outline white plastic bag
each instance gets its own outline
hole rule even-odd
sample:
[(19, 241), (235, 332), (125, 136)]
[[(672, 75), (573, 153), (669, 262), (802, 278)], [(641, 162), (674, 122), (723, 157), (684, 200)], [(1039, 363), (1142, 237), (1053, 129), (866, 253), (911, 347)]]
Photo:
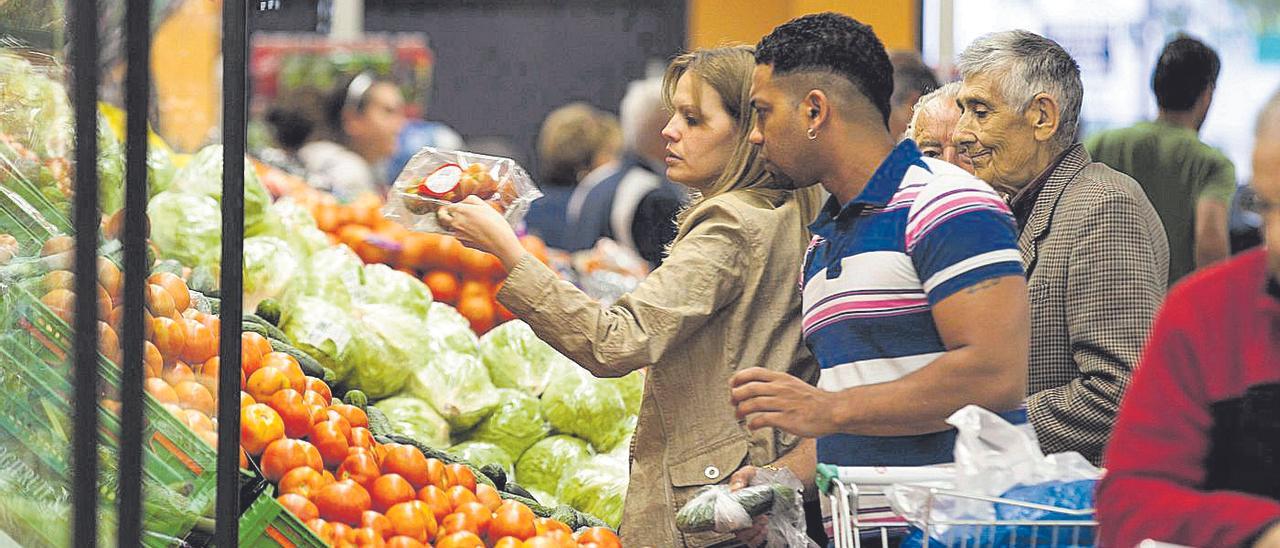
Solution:
[(382, 212), (386, 218), (413, 230), (422, 232), (451, 233), (439, 224), (436, 214), (440, 207), (459, 202), (472, 194), (489, 203), (513, 226), (523, 219), (531, 203), (542, 195), (526, 171), (511, 159), (425, 147), (413, 156), (396, 179)]
[(766, 532), (766, 547), (797, 547), (804, 546), (817, 548), (817, 544), (808, 537), (803, 506), (803, 485), (789, 469), (775, 469), (761, 468), (753, 478), (750, 485), (780, 485), (789, 489), (792, 495), (784, 498), (781, 491), (776, 489), (772, 508), (765, 515), (767, 519)]
[(720, 533), (731, 533), (750, 528), (753, 524), (753, 515), (766, 518), (766, 547), (817, 547), (807, 535), (802, 496), (803, 485), (789, 469), (774, 469), (760, 468), (756, 473), (749, 486), (733, 492), (726, 483), (706, 487), (693, 499), (684, 505), (677, 514), (676, 522), (681, 531), (692, 533), (710, 530)]
[(959, 410), (946, 420), (958, 430), (955, 451), (955, 482), (944, 482), (892, 485), (885, 492), (894, 511), (921, 529), (927, 517), (931, 521), (930, 534), (934, 539), (950, 545), (961, 540), (947, 535), (954, 528), (936, 523), (951, 520), (993, 520), (997, 516), (993, 503), (954, 497), (936, 497), (929, 511), (930, 487), (951, 488), (966, 494), (999, 497), (1016, 485), (1034, 485), (1054, 481), (1066, 482), (1099, 479), (1102, 472), (1076, 451), (1046, 456), (1042, 453), (1032, 430), (1011, 424), (995, 413), (974, 405), (969, 405)]

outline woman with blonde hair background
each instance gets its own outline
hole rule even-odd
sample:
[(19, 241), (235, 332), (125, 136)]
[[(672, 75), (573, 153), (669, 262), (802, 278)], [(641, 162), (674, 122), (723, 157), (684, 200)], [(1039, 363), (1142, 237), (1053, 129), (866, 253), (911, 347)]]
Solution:
[(765, 171), (759, 148), (747, 142), (754, 123), (749, 102), (750, 75), (755, 64), (751, 46), (698, 50), (674, 59), (664, 77), (665, 101), (673, 114), (665, 128), (667, 177), (696, 191), (694, 203), (680, 215), (678, 232), (665, 261), (635, 290), (605, 309), (524, 251), (507, 223), (487, 205), (474, 198), (442, 210), (439, 217), (468, 245), (497, 255), (509, 273), (497, 300), (529, 324), (541, 338), (599, 377), (617, 377), (648, 366), (645, 394), (631, 452), (630, 482), (620, 531), (625, 546), (709, 546), (735, 542), (732, 536), (709, 533), (686, 536), (675, 528), (674, 514), (702, 486), (725, 482), (740, 467), (776, 464), (811, 471), (814, 459), (812, 443), (768, 428), (751, 433), (737, 421), (727, 393), (727, 380), (738, 370), (756, 366), (786, 372), (816, 384), (819, 368), (801, 342), (800, 299), (797, 282), (801, 261), (810, 238), (807, 227), (819, 207), (815, 190), (797, 190)]

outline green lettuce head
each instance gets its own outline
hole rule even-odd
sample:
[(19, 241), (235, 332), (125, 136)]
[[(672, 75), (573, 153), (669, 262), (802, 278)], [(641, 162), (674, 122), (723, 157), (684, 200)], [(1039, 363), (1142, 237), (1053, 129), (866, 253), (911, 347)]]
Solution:
[(243, 271), (244, 309), (255, 310), (259, 302), (268, 298), (276, 299), (287, 289), (294, 277), (301, 269), (300, 261), (288, 244), (279, 238), (264, 236), (245, 238), (243, 246)]
[(454, 308), (446, 304), (436, 301), (431, 304), (428, 320), (430, 325), (428, 336), (432, 341), (433, 347), (439, 352), (453, 352), (479, 356), (478, 340), (470, 325), (469, 321)]
[(516, 474), (522, 486), (548, 493), (556, 493), (559, 484), (566, 471), (575, 470), (578, 465), (592, 455), (590, 447), (586, 441), (567, 435), (556, 435), (544, 439), (531, 446), (518, 460), (516, 466)]
[(561, 503), (566, 504), (580, 511), (599, 518), (615, 529), (620, 524), (629, 478), (627, 463), (609, 455), (602, 454), (591, 457), (574, 468), (573, 473), (564, 475), (561, 480), (557, 494)]
[(430, 348), (422, 334), (426, 328), (422, 319), (396, 306), (376, 304), (361, 304), (355, 306), (357, 318), (355, 322), (367, 336), (363, 344), (358, 345), (362, 353), (350, 356), (352, 374), (347, 379), (347, 384), (364, 392), (371, 398), (387, 397), (400, 392), (414, 370), (428, 359)]
[(162, 192), (150, 201), (147, 208), (151, 229), (151, 239), (158, 249), (162, 258), (177, 260), (184, 265), (192, 267), (218, 265), (221, 258), (221, 217), (219, 204), (210, 197), (170, 192)]
[(515, 481), (515, 470), (513, 458), (502, 448), (492, 443), (471, 440), (460, 443), (447, 450), (449, 454), (462, 460), (478, 468), (491, 464), (499, 466), (505, 470), (509, 481)]
[(300, 297), (282, 310), (281, 328), (297, 348), (312, 356), (324, 366), (332, 370), (339, 381), (344, 381), (350, 377), (356, 361), (378, 350), (368, 348), (371, 335), (364, 330), (363, 324), (355, 320), (347, 311), (322, 297)]
[(289, 243), (300, 257), (306, 258), (319, 251), (332, 247), (326, 235), (318, 229), (314, 219), (309, 211), (290, 198), (285, 197), (272, 204), (270, 208), (270, 221), (266, 234), (278, 237)]
[(363, 263), (349, 247), (339, 245), (319, 251), (311, 256), (301, 274), (295, 278), (295, 282), (286, 295), (286, 300), (301, 297), (321, 297), (336, 305), (346, 308), (353, 304), (363, 282)]
[(500, 387), (521, 390), (534, 396), (541, 395), (553, 378), (558, 375), (567, 360), (535, 335), (531, 328), (524, 321), (514, 320), (505, 323), (486, 333), (479, 341), (481, 355), (496, 385)]
[(498, 404), (496, 389), (493, 385), (484, 366), (476, 356), (447, 351), (440, 353), (433, 353), (425, 363), (414, 371), (405, 388), (407, 393), (430, 403), (456, 431), (466, 430), (473, 427), (489, 415)]
[(488, 417), (477, 426), (470, 436), (471, 440), (493, 443), (512, 455), (522, 455), (530, 446), (549, 435), (550, 427), (543, 415), (540, 400), (520, 390), (500, 389), (497, 392), (500, 404)]
[(612, 383), (592, 376), (583, 369), (559, 376), (542, 395), (544, 413), (555, 430), (577, 436), (590, 441), (597, 451), (608, 451), (634, 429), (623, 396)]
[[(361, 298), (363, 302), (401, 307), (421, 319), (426, 321), (432, 307), (433, 297), (428, 287), (420, 280), (403, 272), (397, 271), (384, 264), (371, 264), (364, 267), (364, 279)], [(424, 339), (428, 330), (424, 329), (418, 336)]]
[[(222, 145), (210, 145), (197, 152), (188, 163), (174, 175), (173, 187), (181, 192), (209, 196), (220, 202), (222, 195), (222, 163), (223, 149)], [(258, 235), (267, 229), (268, 212), (271, 201), (270, 195), (258, 178), (251, 164), (246, 160), (244, 170), (244, 207), (245, 235), (250, 236)]]
[(416, 398), (403, 395), (385, 399), (373, 405), (386, 415), (393, 431), (434, 448), (443, 449), (449, 446), (450, 436), (450, 427), (429, 404)]

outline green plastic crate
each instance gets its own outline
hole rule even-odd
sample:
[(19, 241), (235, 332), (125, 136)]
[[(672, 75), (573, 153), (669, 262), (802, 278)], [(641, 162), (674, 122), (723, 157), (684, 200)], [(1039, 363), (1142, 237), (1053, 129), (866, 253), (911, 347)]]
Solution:
[(242, 515), (239, 525), (239, 545), (244, 548), (276, 548), (312, 547), (321, 548), (328, 546), (295, 516), (290, 513), (271, 496), (271, 489), (261, 494)]

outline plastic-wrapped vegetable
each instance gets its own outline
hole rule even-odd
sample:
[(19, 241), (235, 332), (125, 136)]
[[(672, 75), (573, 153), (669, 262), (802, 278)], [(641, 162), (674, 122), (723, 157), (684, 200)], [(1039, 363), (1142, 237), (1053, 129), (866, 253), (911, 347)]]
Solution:
[(599, 518), (615, 528), (620, 525), (629, 477), (626, 464), (609, 455), (596, 455), (577, 465), (572, 472), (562, 477), (557, 493), (560, 502), (581, 511)]
[(447, 450), (449, 454), (477, 467), (482, 467), (488, 465), (495, 465), (500, 467), (505, 471), (508, 481), (513, 481), (515, 472), (514, 460), (507, 452), (497, 445), (487, 442), (471, 440), (460, 443)]
[(274, 237), (260, 236), (245, 238), (243, 250), (243, 274), (244, 306), (246, 310), (254, 310), (261, 300), (277, 298), (285, 291), (300, 268), (300, 262), (286, 241)]
[(454, 308), (438, 301), (431, 304), (428, 320), (430, 324), (430, 329), (425, 335), (432, 340), (436, 352), (453, 352), (474, 355), (478, 355), (478, 340), (471, 328), (469, 321)]
[(332, 247), (326, 235), (318, 229), (314, 219), (309, 211), (290, 198), (285, 197), (272, 204), (270, 208), (272, 222), (265, 234), (278, 237), (289, 243), (300, 256), (305, 258), (321, 250)]
[(591, 442), (597, 451), (605, 452), (613, 448), (635, 428), (628, 420), (629, 416), (625, 401), (618, 389), (611, 383), (594, 377), (584, 370), (558, 376), (542, 395), (544, 413), (553, 427), (561, 432), (575, 435)]
[(766, 546), (817, 547), (807, 536), (801, 493), (803, 487), (800, 481), (790, 470), (784, 468), (779, 470), (761, 469), (752, 480), (749, 486), (734, 492), (725, 484), (708, 486), (679, 510), (676, 516), (676, 527), (687, 534), (711, 530), (722, 533), (737, 531), (750, 526), (754, 516), (767, 515)]
[(119, 211), (124, 205), (124, 148), (108, 126), (103, 115), (99, 115), (97, 164), (99, 180), (99, 201), (102, 213), (109, 215)]
[(343, 308), (349, 307), (359, 293), (360, 287), (363, 283), (363, 262), (347, 246), (336, 246), (319, 251), (311, 256), (301, 274), (295, 278), (295, 282), (286, 296), (287, 301), (299, 297), (319, 297)]
[[(175, 174), (173, 184), (174, 189), (187, 193), (205, 195), (220, 201), (222, 194), (222, 162), (223, 150), (222, 145), (210, 145), (197, 152), (186, 165)], [(244, 207), (245, 233), (249, 236), (257, 235), (264, 231), (271, 201), (270, 195), (259, 180), (251, 164), (246, 160), (244, 170)]]
[[(591, 449), (586, 441), (567, 435), (555, 435), (539, 441), (529, 448), (518, 460), (516, 466), (516, 475), (520, 482), (532, 490), (537, 490), (547, 493), (556, 493), (561, 479), (566, 471), (573, 470), (582, 462), (591, 456)], [(540, 499), (544, 504), (551, 504)]]
[(503, 324), (485, 334), (479, 341), (481, 355), (496, 386), (521, 390), (535, 396), (541, 395), (553, 378), (561, 372), (564, 365), (573, 363), (560, 355), (546, 343), (537, 337), (529, 326), (522, 321), (514, 320)]
[[(403, 272), (395, 270), (384, 264), (371, 264), (364, 267), (361, 297), (362, 302), (393, 305), (403, 308), (423, 320), (427, 320), (433, 302), (433, 298), (429, 288), (420, 280)], [(421, 338), (426, 331), (425, 329), (416, 335)]]
[(622, 377), (603, 379), (606, 383), (611, 384), (618, 389), (623, 398), (628, 414), (634, 415), (638, 415), (640, 407), (642, 402), (646, 379), (644, 371), (634, 371)]
[(161, 257), (174, 259), (188, 266), (213, 266), (221, 261), (221, 217), (219, 204), (210, 197), (170, 192), (162, 192), (151, 199), (147, 209), (151, 227), (151, 240), (157, 247)]
[(498, 389), (499, 406), (483, 421), (478, 425), (469, 438), (474, 441), (483, 441), (493, 443), (512, 455), (521, 455), (535, 443), (549, 435), (550, 427), (542, 413), (541, 403), (537, 398), (518, 390)]
[(550, 493), (534, 488), (529, 488), (528, 491), (538, 503), (548, 507), (554, 507), (560, 505), (559, 499)]
[(341, 381), (350, 376), (354, 363), (353, 357), (361, 352), (359, 346), (363, 346), (369, 335), (341, 308), (321, 297), (300, 297), (282, 311), (281, 328), (297, 348), (317, 359), (322, 365), (334, 371), (336, 379)]
[[(65, 157), (70, 149), (70, 140), (73, 135), (71, 123), (73, 114), (65, 88), (58, 82), (48, 76), (51, 70), (37, 68), (24, 58), (5, 52), (0, 54), (0, 132), (17, 137), (41, 157)], [(62, 67), (54, 67), (52, 71), (60, 71)]]
[(422, 319), (398, 307), (378, 304), (361, 304), (356, 306), (359, 317), (356, 321), (368, 338), (361, 344), (354, 345), (355, 351), (348, 353), (347, 358), (351, 366), (351, 372), (346, 381), (351, 387), (359, 389), (374, 399), (393, 395), (401, 390), (417, 365), (425, 362), (430, 354), (429, 344), (420, 334), (427, 328)]
[(379, 401), (373, 405), (385, 415), (394, 431), (431, 447), (444, 448), (449, 446), (450, 436), (450, 428), (446, 421), (426, 402), (416, 398), (402, 395)]
[(428, 361), (414, 371), (405, 388), (407, 393), (430, 403), (454, 429), (462, 430), (470, 429), (490, 414), (498, 404), (497, 394), (486, 369), (478, 358), (472, 355), (446, 351), (432, 355)]

